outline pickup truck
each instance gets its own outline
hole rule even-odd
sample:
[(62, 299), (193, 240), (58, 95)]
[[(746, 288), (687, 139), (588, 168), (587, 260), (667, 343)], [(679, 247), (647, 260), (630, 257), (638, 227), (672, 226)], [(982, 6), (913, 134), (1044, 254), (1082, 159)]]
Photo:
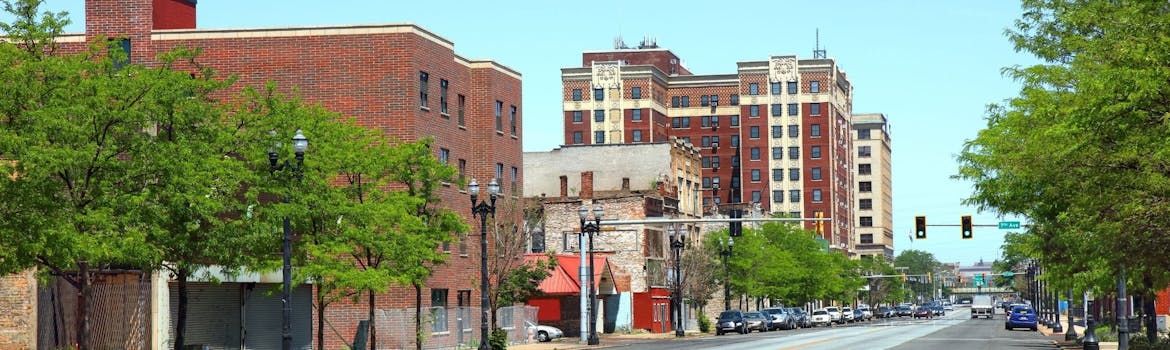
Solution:
[(971, 318), (973, 319), (982, 316), (984, 316), (991, 319), (994, 315), (994, 306), (990, 295), (975, 295), (972, 300), (971, 307)]

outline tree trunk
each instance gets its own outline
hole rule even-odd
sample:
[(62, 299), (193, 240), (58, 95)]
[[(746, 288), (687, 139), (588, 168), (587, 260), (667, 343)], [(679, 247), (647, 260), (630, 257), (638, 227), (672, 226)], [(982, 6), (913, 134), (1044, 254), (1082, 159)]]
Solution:
[(80, 285), (77, 305), (78, 311), (78, 316), (77, 320), (78, 324), (77, 343), (78, 350), (89, 350), (88, 343), (89, 319), (88, 314), (89, 309), (88, 300), (90, 293), (91, 281), (89, 273), (89, 266), (87, 261), (79, 261), (79, 273)]
[(418, 283), (414, 283), (412, 284), (415, 289), (416, 294), (415, 307), (415, 328), (416, 332), (415, 336), (416, 350), (422, 350), (423, 342), (423, 335), (421, 327), (421, 304), (422, 300), (421, 291), (421, 285)]
[(326, 349), (324, 343), (324, 333), (325, 309), (327, 305), (325, 302), (325, 293), (323, 293), (321, 283), (316, 283), (317, 294), (317, 339), (318, 345), (317, 349)]
[(178, 289), (178, 302), (176, 320), (174, 350), (182, 350), (185, 343), (185, 331), (187, 318), (188, 304), (188, 286), (187, 279), (189, 272), (184, 268), (179, 268), (176, 274)]
[(368, 294), (368, 307), (369, 329), (369, 337), (370, 341), (369, 349), (377, 349), (377, 343), (375, 321), (375, 292), (371, 289)]
[(1152, 344), (1156, 344), (1158, 339), (1157, 321), (1155, 304), (1156, 294), (1147, 294), (1143, 299), (1143, 313), (1145, 317), (1145, 327), (1147, 340)]

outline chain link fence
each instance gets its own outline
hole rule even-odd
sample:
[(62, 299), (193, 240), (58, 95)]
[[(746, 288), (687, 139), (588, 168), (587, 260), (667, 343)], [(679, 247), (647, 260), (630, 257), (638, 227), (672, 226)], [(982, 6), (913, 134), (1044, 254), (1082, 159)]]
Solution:
[[(148, 273), (121, 273), (117, 274), (97, 274), (90, 288), (89, 307), (89, 346), (93, 349), (148, 349), (150, 336), (150, 292), (151, 282)], [(78, 311), (78, 289), (60, 277), (53, 277), (38, 290), (37, 316), (38, 320), (38, 349), (73, 348), (77, 341)]]
[[(423, 336), (423, 349), (476, 349), (481, 342), (481, 309), (469, 307), (428, 307), (423, 309), (421, 317), (421, 328), (425, 330)], [(376, 310), (375, 315), (375, 326), (378, 349), (413, 349), (415, 345), (415, 309), (411, 308)], [(528, 331), (537, 324), (537, 308), (529, 306), (502, 307), (496, 312), (497, 326), (507, 331), (509, 344), (521, 344), (533, 341)]]

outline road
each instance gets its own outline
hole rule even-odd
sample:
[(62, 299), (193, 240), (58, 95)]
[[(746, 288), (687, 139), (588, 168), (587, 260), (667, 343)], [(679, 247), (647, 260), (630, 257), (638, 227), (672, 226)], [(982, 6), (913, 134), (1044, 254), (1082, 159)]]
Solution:
[(993, 319), (970, 319), (970, 309), (959, 308), (943, 317), (930, 320), (912, 320), (907, 318), (888, 320), (875, 320), (871, 322), (788, 331), (777, 331), (744, 335), (734, 334), (665, 341), (631, 342), (622, 347), (651, 350), (668, 349), (752, 350), (759, 349), (786, 350), (805, 349), (813, 350), (868, 349), (917, 350), (935, 349), (960, 350), (995, 349), (1057, 349), (1053, 344), (1039, 333), (1025, 330), (1008, 331), (1003, 329), (1002, 314)]

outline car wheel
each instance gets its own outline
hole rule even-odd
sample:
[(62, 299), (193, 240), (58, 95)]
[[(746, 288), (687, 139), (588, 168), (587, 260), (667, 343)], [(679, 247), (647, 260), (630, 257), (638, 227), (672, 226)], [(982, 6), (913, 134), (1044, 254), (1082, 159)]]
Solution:
[(1035, 332), (1036, 331), (1038, 331), (1038, 328), (1035, 326), (1034, 326), (1030, 329)]
[(537, 340), (541, 342), (547, 342), (551, 341), (551, 339), (546, 331), (539, 331), (537, 335)]
[(738, 330), (739, 333), (741, 334), (745, 334), (750, 333), (750, 330), (745, 326), (741, 326)]
[(717, 330), (716, 333), (717, 336), (720, 336), (724, 333), (720, 330)]

